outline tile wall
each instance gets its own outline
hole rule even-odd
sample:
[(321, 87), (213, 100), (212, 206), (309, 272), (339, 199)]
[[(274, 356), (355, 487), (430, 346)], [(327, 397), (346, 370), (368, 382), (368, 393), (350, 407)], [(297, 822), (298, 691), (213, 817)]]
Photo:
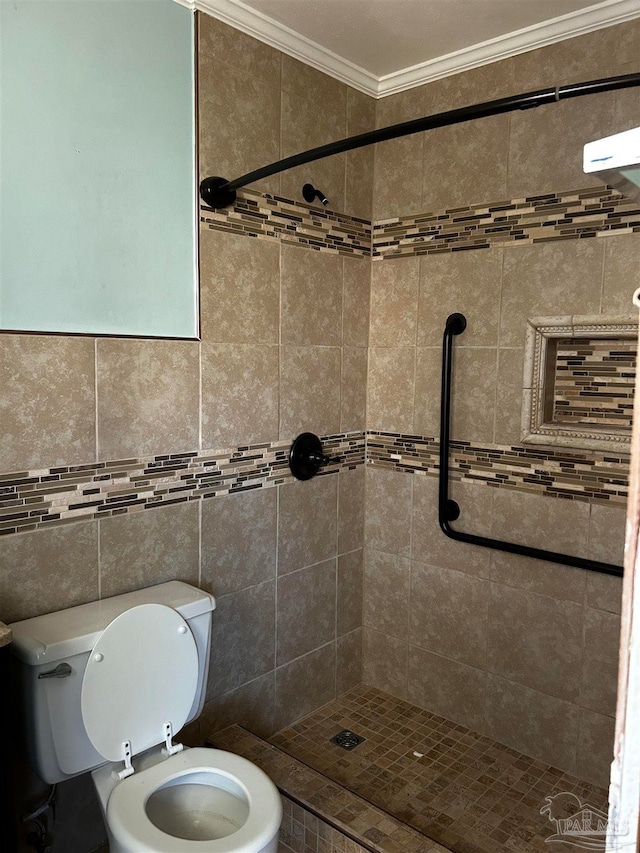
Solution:
[[(578, 169), (581, 142), (630, 125), (636, 94), (632, 91), (463, 125), (344, 154), (267, 179), (253, 188), (301, 211), (300, 188), (307, 180), (321, 187), (338, 213), (322, 252), (315, 241), (325, 225), (306, 211), (295, 236), (273, 231), (255, 239), (255, 226), (225, 227), (210, 215), (201, 232), (201, 342), (6, 334), (0, 337), (0, 472), (39, 475), (50, 469), (198, 454), (285, 443), (305, 429), (333, 437), (366, 429), (437, 439), (438, 344), (444, 319), (451, 310), (463, 310), (471, 323), (457, 350), (454, 438), (487, 446), (516, 444), (525, 317), (550, 313), (626, 313), (639, 264), (638, 241), (633, 234), (519, 246), (370, 262), (361, 246), (369, 222), (592, 187)], [(18, 619), (173, 578), (198, 583), (217, 594), (213, 658), (204, 716), (189, 735), (231, 722), (245, 723), (263, 735), (300, 717), (359, 682), (363, 634), (365, 680), (587, 777), (600, 776), (611, 726), (619, 586), (610, 579), (452, 546), (433, 527), (435, 478), (369, 467), (346, 468), (315, 480), (133, 512), (4, 536), (0, 553), (0, 618)], [(377, 102), (205, 15), (199, 15), (200, 173), (233, 177), (299, 150), (407, 118), (540, 86), (629, 71), (637, 55), (638, 23), (615, 27)], [(606, 559), (620, 559), (622, 510), (461, 483), (467, 527), (543, 539)], [(531, 743), (522, 741), (534, 721), (555, 721)], [(557, 759), (557, 718), (570, 746)]]
[[(447, 128), (377, 145), (374, 181), (374, 254), (372, 269), (367, 428), (370, 445), (366, 484), (364, 615), (364, 681), (587, 780), (606, 786), (613, 734), (621, 583), (619, 579), (445, 540), (437, 525), (437, 479), (414, 471), (426, 466), (439, 437), (440, 344), (447, 315), (457, 310), (467, 315), (468, 327), (455, 343), (452, 433), (456, 466), (468, 451), (466, 476), (450, 490), (462, 508), (458, 529), (620, 564), (623, 550), (626, 461), (602, 458), (617, 484), (580, 493), (574, 456), (563, 476), (549, 471), (552, 453), (541, 459), (521, 445), (520, 420), (526, 318), (531, 316), (569, 314), (635, 315), (630, 296), (640, 283), (640, 244), (637, 205), (632, 204), (607, 234), (590, 228), (589, 217), (610, 203), (581, 171), (583, 142), (638, 124), (639, 92), (629, 90)], [(377, 103), (377, 126), (514, 93), (635, 70), (640, 52), (640, 26), (635, 22), (578, 38), (383, 99)], [(596, 454), (585, 454), (597, 467)]]

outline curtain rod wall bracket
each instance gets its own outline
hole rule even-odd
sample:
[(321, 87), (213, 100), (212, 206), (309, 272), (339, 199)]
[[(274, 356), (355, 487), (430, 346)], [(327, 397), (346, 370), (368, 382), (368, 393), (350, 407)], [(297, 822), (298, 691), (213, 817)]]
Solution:
[(229, 207), (234, 204), (237, 196), (236, 190), (229, 187), (229, 180), (218, 176), (204, 178), (200, 185), (200, 194), (202, 199), (206, 205), (214, 209), (223, 209)]

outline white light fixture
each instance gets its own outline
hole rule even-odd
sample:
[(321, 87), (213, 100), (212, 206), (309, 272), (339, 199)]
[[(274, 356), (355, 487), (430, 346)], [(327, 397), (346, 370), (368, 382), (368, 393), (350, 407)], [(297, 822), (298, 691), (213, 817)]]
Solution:
[(586, 174), (594, 174), (607, 184), (613, 186), (626, 196), (640, 201), (640, 126), (584, 145), (583, 170)]

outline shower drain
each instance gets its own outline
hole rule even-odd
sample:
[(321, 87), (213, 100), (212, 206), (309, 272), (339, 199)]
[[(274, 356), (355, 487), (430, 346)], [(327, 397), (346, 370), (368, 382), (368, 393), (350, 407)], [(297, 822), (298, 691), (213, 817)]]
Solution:
[(363, 742), (365, 739), (351, 731), (346, 729), (336, 734), (331, 740), (331, 742), (346, 750), (351, 750)]

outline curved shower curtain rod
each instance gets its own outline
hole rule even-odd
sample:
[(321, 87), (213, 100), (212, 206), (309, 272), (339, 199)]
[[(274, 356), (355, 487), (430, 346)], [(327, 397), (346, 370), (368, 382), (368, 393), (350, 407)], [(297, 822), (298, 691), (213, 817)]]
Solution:
[(205, 204), (214, 209), (227, 208), (235, 202), (237, 189), (285, 170), (336, 154), (407, 135), (476, 119), (529, 108), (586, 95), (640, 86), (640, 73), (624, 75), (545, 89), (452, 110), (393, 125), (340, 140), (291, 156), (253, 171), (231, 181), (217, 176), (204, 178), (200, 185), (200, 193)]

